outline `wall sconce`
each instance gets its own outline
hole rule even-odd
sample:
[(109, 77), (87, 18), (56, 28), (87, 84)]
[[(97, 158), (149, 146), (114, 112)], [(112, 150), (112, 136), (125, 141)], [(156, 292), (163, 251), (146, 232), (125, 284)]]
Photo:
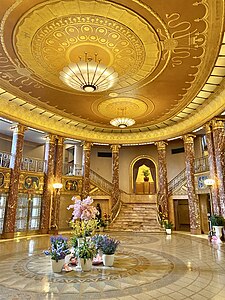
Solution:
[(53, 187), (56, 192), (56, 194), (58, 194), (63, 185), (61, 184), (63, 183), (55, 183), (54, 182)]

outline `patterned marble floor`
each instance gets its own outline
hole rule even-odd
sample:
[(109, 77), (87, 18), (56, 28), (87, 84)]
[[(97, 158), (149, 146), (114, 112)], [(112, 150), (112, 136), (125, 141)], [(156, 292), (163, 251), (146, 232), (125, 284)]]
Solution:
[(121, 241), (113, 267), (94, 266), (91, 272), (79, 272), (74, 269), (70, 272), (52, 273), (50, 258), (41, 252), (49, 246), (49, 236), (45, 235), (36, 237), (29, 237), (7, 241), (0, 240), (0, 299), (14, 300), (21, 299), (40, 299), (79, 299), (83, 300), (94, 299), (109, 299), (138, 300), (157, 299), (161, 300), (174, 299), (192, 299), (199, 300), (204, 299), (225, 300), (225, 244), (214, 245), (209, 244), (206, 238), (174, 233), (170, 237), (163, 234), (125, 233), (110, 233)]

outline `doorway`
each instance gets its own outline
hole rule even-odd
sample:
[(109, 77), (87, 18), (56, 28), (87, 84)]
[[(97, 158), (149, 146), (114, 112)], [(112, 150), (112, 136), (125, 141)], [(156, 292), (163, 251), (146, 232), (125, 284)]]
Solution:
[(16, 232), (19, 233), (25, 233), (23, 234), (33, 233), (39, 230), (40, 221), (41, 203), (41, 195), (33, 195), (22, 193), (21, 192), (18, 196), (18, 200), (16, 218)]
[(190, 231), (190, 226), (189, 211), (188, 200), (186, 199), (175, 199), (174, 201), (174, 205), (175, 223), (175, 229), (178, 231)]

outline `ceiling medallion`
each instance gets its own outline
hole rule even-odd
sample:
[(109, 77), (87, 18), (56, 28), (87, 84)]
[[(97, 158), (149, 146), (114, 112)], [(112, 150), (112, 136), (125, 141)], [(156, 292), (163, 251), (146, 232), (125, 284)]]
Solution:
[(118, 127), (122, 129), (126, 128), (127, 127), (131, 126), (135, 124), (135, 120), (127, 117), (125, 116), (126, 112), (126, 108), (120, 108), (122, 109), (118, 109), (118, 115), (120, 114), (122, 116), (119, 116), (118, 117), (111, 120), (110, 123), (112, 125), (116, 127)]
[(97, 53), (95, 55), (94, 61), (90, 56), (89, 58), (86, 51), (85, 53), (85, 57), (83, 61), (80, 56), (80, 61), (76, 63), (70, 63), (66, 68), (65, 66), (61, 72), (60, 70), (60, 79), (67, 85), (71, 87), (76, 90), (86, 92), (101, 92), (112, 88), (118, 79), (118, 74), (112, 67), (108, 67), (101, 63), (100, 62), (102, 61), (97, 59)]

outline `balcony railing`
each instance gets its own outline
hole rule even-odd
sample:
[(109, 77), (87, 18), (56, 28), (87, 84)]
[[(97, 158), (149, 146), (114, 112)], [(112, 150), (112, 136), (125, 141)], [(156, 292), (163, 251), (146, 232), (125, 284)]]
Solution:
[(9, 168), (10, 164), (11, 154), (6, 152), (1, 151), (0, 154), (0, 167), (2, 167)]
[(72, 176), (82, 176), (82, 166), (78, 164), (64, 163), (63, 166), (63, 175)]
[(43, 160), (32, 158), (27, 158), (23, 157), (22, 159), (21, 166), (21, 170), (23, 171), (40, 172), (44, 172), (45, 166), (45, 161)]

